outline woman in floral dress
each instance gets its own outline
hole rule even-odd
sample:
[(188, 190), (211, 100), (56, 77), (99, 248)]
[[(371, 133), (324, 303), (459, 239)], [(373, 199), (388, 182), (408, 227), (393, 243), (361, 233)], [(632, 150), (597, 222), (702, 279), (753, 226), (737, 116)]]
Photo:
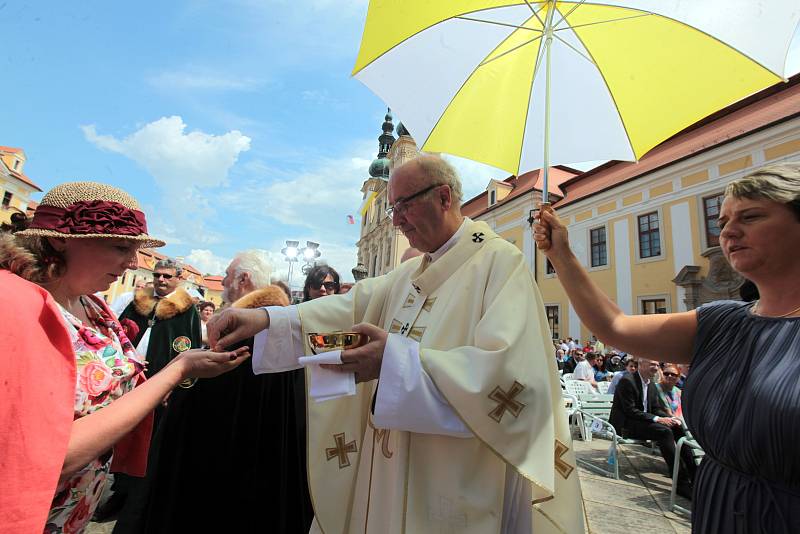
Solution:
[[(176, 386), (192, 384), (191, 379), (213, 377), (235, 368), (249, 356), (246, 348), (235, 352), (219, 353), (202, 350), (186, 350), (161, 371), (146, 381), (143, 373), (146, 363), (135, 351), (124, 328), (103, 301), (94, 294), (105, 290), (127, 269), (136, 267), (137, 248), (163, 246), (164, 242), (148, 236), (144, 216), (135, 200), (123, 191), (103, 184), (87, 182), (61, 184), (47, 193), (37, 208), (29, 228), (0, 238), (0, 274), (5, 285), (13, 292), (15, 286), (33, 282), (47, 290), (57, 304), (74, 351), (76, 375), (73, 422), (69, 433), (66, 454), (57, 482), (52, 478), (54, 497), (43, 530), (49, 533), (79, 533), (83, 531), (98, 504), (108, 474), (112, 467), (141, 477), (145, 472), (151, 412)], [(22, 324), (1, 324), (0, 337), (13, 336), (27, 326)], [(37, 472), (36, 455), (29, 455), (31, 472)], [(25, 448), (25, 435), (12, 437)], [(37, 510), (24, 510), (20, 513), (37, 514)]]

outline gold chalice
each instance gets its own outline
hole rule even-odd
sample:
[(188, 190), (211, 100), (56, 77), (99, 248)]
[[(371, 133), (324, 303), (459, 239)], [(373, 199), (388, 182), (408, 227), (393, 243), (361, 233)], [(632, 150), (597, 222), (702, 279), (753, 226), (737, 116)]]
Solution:
[(310, 347), (315, 356), (318, 352), (325, 352), (333, 350), (343, 350), (352, 349), (362, 345), (367, 341), (366, 336), (360, 333), (352, 332), (332, 332), (328, 333), (311, 333), (307, 334)]

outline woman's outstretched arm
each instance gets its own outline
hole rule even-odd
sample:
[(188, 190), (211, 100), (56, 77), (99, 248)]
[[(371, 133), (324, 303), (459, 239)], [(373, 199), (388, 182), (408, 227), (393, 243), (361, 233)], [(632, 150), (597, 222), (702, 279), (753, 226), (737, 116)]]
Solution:
[(537, 246), (547, 257), (555, 269), (559, 280), (580, 319), (592, 333), (604, 342), (634, 355), (659, 360), (667, 360), (674, 363), (691, 363), (692, 349), (697, 329), (696, 311), (650, 315), (626, 315), (591, 279), (569, 247), (567, 230), (550, 206), (540, 210), (540, 217), (534, 227), (533, 236)]
[(161, 403), (170, 391), (187, 378), (209, 378), (231, 370), (245, 361), (249, 355), (245, 346), (235, 351), (221, 353), (199, 350), (186, 351), (147, 381), (104, 408), (74, 421), (59, 483), (73, 474), (110, 449)]

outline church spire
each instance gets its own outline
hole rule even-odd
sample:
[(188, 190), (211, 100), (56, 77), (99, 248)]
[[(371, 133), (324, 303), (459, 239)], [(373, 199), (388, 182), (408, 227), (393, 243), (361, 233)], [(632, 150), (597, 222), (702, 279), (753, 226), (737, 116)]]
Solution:
[(376, 178), (380, 177), (388, 179), (390, 168), (389, 160), (387, 158), (388, 153), (392, 146), (395, 140), (393, 133), (394, 129), (392, 113), (390, 108), (388, 108), (382, 126), (382, 134), (378, 137), (379, 143), (379, 148), (377, 157), (370, 166), (369, 171), (370, 176)]

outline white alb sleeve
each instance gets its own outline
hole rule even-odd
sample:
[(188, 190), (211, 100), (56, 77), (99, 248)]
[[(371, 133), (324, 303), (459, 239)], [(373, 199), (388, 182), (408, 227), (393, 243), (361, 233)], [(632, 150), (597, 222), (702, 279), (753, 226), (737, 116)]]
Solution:
[(302, 340), (302, 331), (300, 319), (296, 306), (270, 306), (262, 309), (269, 315), (270, 326), (257, 334), (254, 339), (252, 357), (252, 366), (254, 374), (273, 373), (298, 369), (302, 367), (298, 362), (298, 358), (304, 355), (304, 346)]
[(435, 385), (422, 366), (419, 355), (419, 342), (397, 334), (389, 334), (384, 351), (374, 412), (374, 420), (376, 427), (422, 433), (444, 435), (463, 438), (474, 437)]

